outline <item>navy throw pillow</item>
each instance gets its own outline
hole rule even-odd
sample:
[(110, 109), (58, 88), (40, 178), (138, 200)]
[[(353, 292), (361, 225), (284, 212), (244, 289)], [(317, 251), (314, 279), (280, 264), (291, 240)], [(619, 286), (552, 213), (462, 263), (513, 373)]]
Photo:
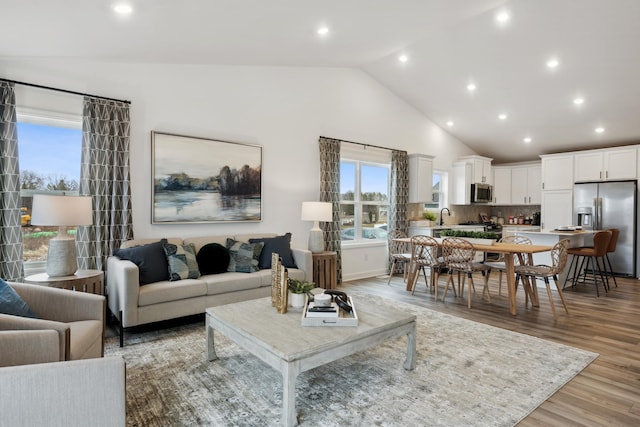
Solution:
[(287, 233), (283, 235), (269, 238), (257, 238), (249, 239), (249, 243), (256, 243), (263, 242), (264, 246), (260, 255), (259, 262), (259, 269), (270, 269), (271, 265), (272, 253), (274, 252), (278, 253), (282, 261), (283, 266), (289, 268), (297, 268), (293, 256), (290, 243), (291, 241), (291, 233)]
[(128, 248), (114, 250), (113, 255), (125, 260), (131, 261), (139, 267), (139, 279), (140, 285), (169, 280), (168, 263), (163, 245), (160, 241), (154, 243)]
[(203, 246), (197, 253), (196, 258), (201, 275), (210, 274), (217, 274), (226, 272), (230, 261), (230, 255), (228, 249), (222, 245), (217, 243), (210, 243)]
[(28, 305), (6, 281), (0, 279), (0, 313), (32, 318), (37, 318), (37, 315), (32, 311)]

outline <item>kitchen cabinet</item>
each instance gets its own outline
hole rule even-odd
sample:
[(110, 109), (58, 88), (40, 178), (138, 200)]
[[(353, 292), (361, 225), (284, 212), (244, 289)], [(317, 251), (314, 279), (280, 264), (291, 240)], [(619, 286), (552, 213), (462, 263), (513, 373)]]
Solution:
[(470, 196), (471, 184), (476, 183), (483, 183), (492, 184), (491, 163), (492, 159), (480, 156), (472, 156), (466, 156), (453, 163), (452, 168), (452, 173), (453, 177), (451, 186), (450, 199), (452, 204), (470, 204)]
[(511, 170), (511, 204), (522, 204), (526, 205), (531, 204), (541, 204), (541, 166), (533, 165), (535, 166), (525, 166), (513, 167)]
[(574, 154), (559, 154), (557, 155), (541, 155), (541, 175), (542, 189), (543, 191), (552, 190), (570, 190), (573, 188), (574, 178), (573, 168)]
[(637, 151), (634, 146), (633, 148), (595, 150), (591, 150), (574, 154), (574, 182), (596, 181), (636, 179), (637, 169)]
[(493, 178), (494, 204), (505, 205), (511, 204), (512, 196), (511, 198), (512, 184), (512, 167), (497, 166), (493, 168)]
[(433, 170), (433, 156), (418, 154), (411, 154), (409, 157), (409, 203), (425, 203), (432, 202)]
[(560, 190), (556, 191), (542, 191), (541, 216), (541, 228), (544, 230), (551, 230), (563, 226), (572, 224), (573, 208), (573, 190)]

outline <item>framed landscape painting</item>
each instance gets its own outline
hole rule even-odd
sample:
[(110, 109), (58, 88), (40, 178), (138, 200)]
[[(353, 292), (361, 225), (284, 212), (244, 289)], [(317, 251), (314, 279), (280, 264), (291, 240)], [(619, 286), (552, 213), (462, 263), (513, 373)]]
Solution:
[(262, 221), (261, 184), (262, 146), (256, 145), (177, 135), (151, 131), (152, 157), (152, 224), (196, 223), (236, 221)]

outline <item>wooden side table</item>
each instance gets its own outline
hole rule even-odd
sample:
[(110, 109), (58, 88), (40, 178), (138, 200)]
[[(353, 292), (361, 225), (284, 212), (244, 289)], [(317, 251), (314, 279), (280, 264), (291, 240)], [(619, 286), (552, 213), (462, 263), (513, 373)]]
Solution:
[(325, 252), (312, 254), (313, 264), (313, 280), (317, 286), (327, 289), (337, 289), (337, 253), (325, 251)]
[(71, 290), (91, 293), (99, 295), (104, 295), (104, 273), (100, 270), (77, 270), (75, 274), (70, 276), (50, 277), (45, 273), (32, 275), (25, 278), (25, 283), (35, 284)]

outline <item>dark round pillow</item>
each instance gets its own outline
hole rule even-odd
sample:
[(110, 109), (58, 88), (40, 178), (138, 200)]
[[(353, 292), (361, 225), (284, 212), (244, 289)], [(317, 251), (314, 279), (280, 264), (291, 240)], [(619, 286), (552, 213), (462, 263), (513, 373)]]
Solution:
[(199, 270), (202, 275), (211, 274), (217, 274), (226, 272), (230, 261), (230, 254), (226, 247), (217, 243), (210, 243), (203, 246), (197, 253), (196, 258)]

